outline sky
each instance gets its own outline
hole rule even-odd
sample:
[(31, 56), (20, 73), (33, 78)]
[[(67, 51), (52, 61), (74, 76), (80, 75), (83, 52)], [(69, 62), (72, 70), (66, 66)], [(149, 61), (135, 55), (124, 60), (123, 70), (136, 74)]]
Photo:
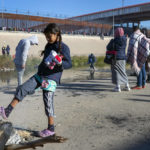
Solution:
[(150, 0), (0, 0), (0, 10), (5, 9), (10, 12), (14, 12), (15, 13), (17, 9), (18, 14), (20, 12), (28, 12), (32, 14), (46, 15), (52, 17), (62, 18), (66, 18), (74, 16), (77, 16), (90, 13), (106, 10), (110, 9), (117, 8), (124, 6), (126, 6), (143, 3), (150, 2)]

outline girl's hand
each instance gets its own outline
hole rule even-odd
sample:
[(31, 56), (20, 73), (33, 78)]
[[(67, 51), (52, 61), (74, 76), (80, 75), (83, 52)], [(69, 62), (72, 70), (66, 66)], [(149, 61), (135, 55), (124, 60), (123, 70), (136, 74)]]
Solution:
[(44, 88), (47, 88), (49, 84), (47, 80), (43, 80), (41, 85), (43, 89)]
[(56, 64), (55, 62), (51, 62), (48, 66), (50, 70), (53, 70)]

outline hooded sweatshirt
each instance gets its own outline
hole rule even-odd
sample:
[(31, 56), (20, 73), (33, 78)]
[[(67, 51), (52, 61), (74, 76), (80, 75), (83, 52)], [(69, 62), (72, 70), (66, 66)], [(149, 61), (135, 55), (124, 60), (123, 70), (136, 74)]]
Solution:
[(20, 40), (16, 48), (16, 52), (15, 56), (14, 63), (18, 65), (25, 65), (27, 59), (28, 53), (28, 51), (31, 45), (35, 45), (35, 44), (37, 45), (38, 44), (38, 40), (37, 36), (33, 35), (35, 36), (28, 37), (30, 38)]

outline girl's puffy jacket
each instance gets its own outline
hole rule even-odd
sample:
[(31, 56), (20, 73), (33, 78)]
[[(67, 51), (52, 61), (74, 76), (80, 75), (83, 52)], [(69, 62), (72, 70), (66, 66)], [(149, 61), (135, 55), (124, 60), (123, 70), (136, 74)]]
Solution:
[(63, 70), (64, 69), (68, 69), (72, 67), (72, 64), (70, 54), (70, 50), (68, 46), (66, 44), (62, 43), (61, 44), (61, 55), (63, 55), (62, 65), (56, 65), (52, 70), (46, 65), (45, 60), (49, 55), (52, 50), (56, 51), (56, 53), (59, 53), (58, 50), (59, 43), (57, 42), (56, 42), (52, 44), (48, 43), (45, 47), (45, 50), (43, 59), (38, 68), (38, 73), (37, 73), (40, 77), (44, 77), (49, 79), (50, 80), (54, 80), (58, 85), (60, 82), (61, 77)]

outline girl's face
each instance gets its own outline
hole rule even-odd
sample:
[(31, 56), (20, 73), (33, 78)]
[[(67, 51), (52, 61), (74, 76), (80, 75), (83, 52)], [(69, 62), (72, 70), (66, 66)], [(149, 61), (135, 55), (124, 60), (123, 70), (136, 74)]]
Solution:
[(57, 41), (58, 34), (56, 33), (57, 34), (50, 33), (46, 35), (46, 38), (48, 42), (52, 44), (53, 43), (56, 41)]

